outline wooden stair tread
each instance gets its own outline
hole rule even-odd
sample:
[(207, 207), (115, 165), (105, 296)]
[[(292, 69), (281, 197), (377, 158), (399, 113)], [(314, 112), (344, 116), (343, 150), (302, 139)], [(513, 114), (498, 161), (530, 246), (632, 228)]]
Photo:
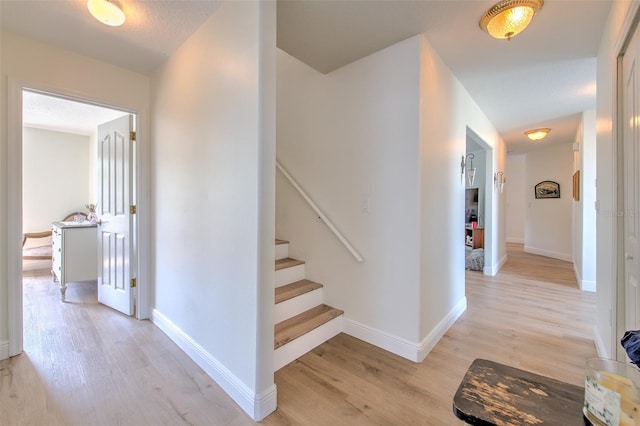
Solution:
[(282, 258), (284, 259), (279, 259), (275, 261), (275, 268), (276, 272), (278, 270), (296, 266), (304, 264), (305, 262), (303, 261), (291, 258)]
[(324, 304), (321, 304), (309, 310), (279, 323), (275, 325), (274, 350), (307, 333), (335, 318), (343, 314), (343, 311)]
[(287, 244), (290, 242), (286, 240), (276, 239), (275, 238), (275, 243), (276, 245)]
[(279, 287), (275, 288), (275, 302), (276, 304), (293, 298), (312, 291), (323, 287), (323, 285), (306, 279), (298, 281)]

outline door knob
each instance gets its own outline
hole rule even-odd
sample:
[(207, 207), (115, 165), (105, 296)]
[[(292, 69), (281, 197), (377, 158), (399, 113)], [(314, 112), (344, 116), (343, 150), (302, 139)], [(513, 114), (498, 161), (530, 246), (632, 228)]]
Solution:
[(635, 258), (630, 254), (626, 254), (625, 257), (626, 260), (632, 260)]

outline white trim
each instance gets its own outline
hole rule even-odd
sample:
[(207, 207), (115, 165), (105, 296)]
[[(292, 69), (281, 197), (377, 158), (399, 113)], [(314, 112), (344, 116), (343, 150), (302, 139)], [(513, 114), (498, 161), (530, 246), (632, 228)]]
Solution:
[(483, 269), (483, 273), (484, 275), (493, 276), (497, 275), (502, 266), (506, 263), (507, 259), (507, 255), (505, 254), (498, 262), (497, 264), (490, 266), (485, 266)]
[(305, 279), (306, 273), (306, 269), (305, 264), (302, 264), (294, 266), (280, 269), (275, 271), (275, 284), (274, 284), (276, 288)]
[(317, 306), (323, 303), (323, 288), (321, 287), (316, 289), (281, 302), (275, 304), (274, 315), (274, 323), (276, 324), (285, 320), (293, 317)]
[(0, 343), (0, 360), (3, 360), (9, 358), (9, 342), (7, 341), (3, 341), (1, 342)]
[(467, 300), (464, 296), (456, 305), (438, 324), (420, 343), (418, 347), (418, 361), (422, 362), (454, 323), (465, 311), (467, 307)]
[(344, 318), (344, 333), (348, 334), (366, 342), (379, 347), (414, 362), (422, 362), (427, 355), (466, 309), (467, 303), (465, 296), (437, 325), (421, 342), (417, 343), (411, 342), (405, 339), (357, 322), (348, 318)]
[(596, 292), (597, 289), (595, 281), (585, 280), (579, 281), (580, 285), (580, 289), (583, 291), (592, 292)]
[(259, 415), (273, 412), (276, 407), (276, 390), (274, 385), (258, 395), (230, 371), (182, 330), (156, 309), (151, 310), (151, 321), (161, 330), (199, 366), (250, 416), (255, 420), (260, 420)]
[(571, 254), (562, 253), (544, 249), (541, 249), (534, 247), (524, 245), (524, 252), (543, 256), (557, 259), (570, 262), (574, 262)]
[(508, 237), (507, 236), (506, 241), (507, 243), (511, 243), (524, 244), (525, 242), (524, 238)]
[(8, 267), (8, 324), (9, 352), (11, 356), (21, 353), (23, 348), (22, 275), (21, 247), (22, 217), (22, 90), (29, 90), (80, 102), (92, 104), (136, 114), (138, 127), (136, 160), (137, 178), (136, 199), (139, 215), (137, 234), (138, 253), (135, 261), (138, 266), (137, 307), (137, 319), (149, 318), (150, 283), (149, 276), (149, 191), (149, 146), (148, 129), (149, 123), (146, 105), (124, 105), (118, 102), (107, 101), (88, 94), (53, 85), (24, 80), (8, 76), (7, 122), (8, 140), (8, 219), (7, 251)]

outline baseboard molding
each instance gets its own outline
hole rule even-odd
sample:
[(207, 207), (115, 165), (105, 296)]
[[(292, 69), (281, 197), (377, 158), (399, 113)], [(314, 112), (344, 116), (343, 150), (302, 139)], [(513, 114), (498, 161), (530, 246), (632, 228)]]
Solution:
[(506, 263), (507, 259), (507, 255), (505, 254), (497, 263), (492, 266), (485, 266), (483, 269), (483, 273), (484, 275), (493, 276), (497, 275), (502, 266)]
[(579, 287), (582, 291), (595, 292), (596, 292), (596, 282), (591, 280), (583, 280), (579, 270), (577, 266), (574, 262), (574, 271)]
[(259, 394), (255, 393), (214, 357), (205, 350), (196, 342), (158, 310), (152, 309), (151, 321), (175, 343), (225, 391), (252, 419), (257, 421), (261, 420), (276, 409), (277, 397), (277, 392), (275, 384)]
[(507, 237), (506, 240), (507, 243), (511, 243), (524, 244), (525, 242), (524, 238)]
[(597, 326), (594, 326), (594, 341), (598, 355), (598, 357), (610, 359), (611, 355), (607, 346), (602, 339), (602, 337), (599, 332)]
[(454, 307), (422, 341), (419, 345), (418, 356), (419, 362), (422, 362), (448, 330), (462, 314), (467, 309), (467, 300), (464, 296)]
[(1, 341), (0, 344), (0, 360), (3, 360), (9, 358), (9, 342), (7, 341)]
[(524, 245), (524, 252), (543, 256), (557, 259), (570, 262), (574, 262), (571, 254), (562, 253), (549, 250), (541, 249)]
[(415, 343), (363, 324), (348, 318), (344, 317), (344, 328), (343, 332), (371, 344), (379, 347), (414, 362), (422, 362), (427, 355), (431, 351), (446, 332), (457, 319), (466, 309), (466, 298), (463, 298), (420, 343)]

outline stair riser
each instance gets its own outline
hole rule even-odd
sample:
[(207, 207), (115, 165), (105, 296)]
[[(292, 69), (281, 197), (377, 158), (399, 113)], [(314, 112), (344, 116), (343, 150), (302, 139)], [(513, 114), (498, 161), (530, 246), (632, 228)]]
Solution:
[(277, 244), (275, 247), (275, 258), (276, 260), (283, 259), (288, 257), (288, 248), (289, 244), (288, 243), (286, 244)]
[(285, 268), (275, 271), (275, 287), (279, 287), (288, 284), (301, 280), (305, 278), (305, 265), (301, 264), (290, 268)]
[(275, 305), (275, 310), (274, 315), (275, 319), (274, 323), (278, 323), (301, 313), (323, 303), (323, 292), (321, 287), (312, 291), (279, 303)]
[(274, 351), (274, 371), (278, 370), (309, 351), (340, 333), (343, 329), (343, 316), (341, 315), (327, 322), (311, 331), (280, 347)]

